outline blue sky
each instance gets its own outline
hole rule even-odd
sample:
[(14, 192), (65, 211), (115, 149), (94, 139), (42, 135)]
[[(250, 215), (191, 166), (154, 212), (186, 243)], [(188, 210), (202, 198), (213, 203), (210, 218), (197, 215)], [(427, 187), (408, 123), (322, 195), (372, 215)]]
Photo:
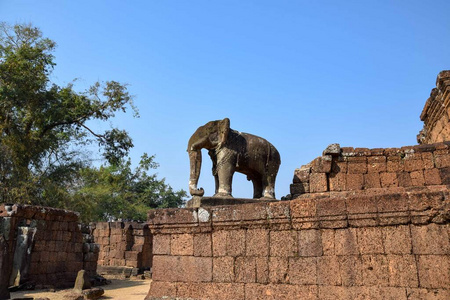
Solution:
[[(450, 68), (450, 1), (241, 1), (83, 1), (12, 1), (0, 0), (0, 21), (33, 23), (58, 44), (55, 54), (57, 65), (52, 76), (54, 82), (64, 85), (79, 77), (76, 86), (80, 91), (98, 80), (116, 80), (128, 84), (142, 117), (133, 120), (132, 113), (117, 116), (112, 124), (128, 131), (133, 138), (135, 146), (130, 155), (135, 164), (143, 152), (156, 155), (156, 161), (161, 163), (157, 173), (176, 189), (188, 189), (189, 163), (186, 148), (189, 137), (200, 126), (209, 121), (229, 117), (233, 129), (262, 136), (275, 145), (281, 154), (282, 162), (277, 180), (276, 192), (278, 198), (288, 194), (294, 170), (320, 155), (329, 143), (339, 143), (343, 146), (364, 147), (397, 147), (416, 144), (416, 135), (423, 126), (419, 116), (440, 71)], [(205, 195), (213, 195), (214, 187), (209, 157), (205, 154), (199, 186), (205, 187)], [(241, 173), (234, 177), (234, 197), (252, 197), (252, 186)], [(106, 129), (110, 124), (95, 123), (96, 127)]]

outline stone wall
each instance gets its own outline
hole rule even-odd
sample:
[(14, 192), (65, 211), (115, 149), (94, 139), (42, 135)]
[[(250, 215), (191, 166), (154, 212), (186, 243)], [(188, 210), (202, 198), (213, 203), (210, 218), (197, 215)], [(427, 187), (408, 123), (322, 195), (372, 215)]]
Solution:
[(95, 242), (100, 246), (98, 266), (123, 266), (144, 269), (150, 269), (152, 265), (152, 236), (147, 224), (134, 222), (100, 222), (91, 224)]
[(450, 184), (450, 143), (438, 143), (425, 145), (409, 146), (399, 148), (373, 149), (344, 147), (334, 144), (325, 149), (322, 156), (317, 158), (310, 163), (295, 170), (293, 182), (291, 186), (291, 197), (295, 198), (302, 194), (311, 193), (366, 190), (379, 188), (386, 189), (398, 187), (412, 187), (431, 186), (445, 184)]
[[(89, 231), (83, 231), (81, 226), (78, 222), (78, 214), (70, 211), (45, 207), (22, 205), (10, 205), (0, 204), (0, 211), (1, 230), (0, 237), (1, 245), (0, 262), (2, 266), (0, 276), (0, 282), (7, 287), (16, 284), (28, 282), (43, 286), (65, 287), (72, 286), (79, 270), (84, 269), (90, 274), (94, 276), (97, 267), (98, 247), (89, 240)], [(7, 258), (2, 261), (1, 257)]]
[(450, 117), (450, 71), (443, 71), (438, 74), (436, 82), (436, 88), (432, 89), (430, 96), (426, 102), (420, 118), (424, 123), (424, 129), (418, 134), (417, 139), (420, 144), (425, 144), (445, 141), (450, 140), (450, 125), (449, 121)]
[(447, 185), (414, 188), (394, 187), (388, 191), (375, 189), (365, 191), (312, 193), (300, 195), (296, 200), (203, 208), (152, 210), (147, 221), (154, 236), (153, 256), (153, 278), (147, 299), (161, 299), (165, 297), (181, 299), (425, 299), (450, 299), (450, 247), (449, 242), (450, 196)]

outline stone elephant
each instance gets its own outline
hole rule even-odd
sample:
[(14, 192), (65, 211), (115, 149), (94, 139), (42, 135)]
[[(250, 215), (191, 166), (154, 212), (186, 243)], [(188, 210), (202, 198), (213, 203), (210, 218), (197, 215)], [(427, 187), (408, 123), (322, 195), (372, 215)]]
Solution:
[(213, 165), (212, 171), (215, 178), (215, 192), (214, 197), (231, 197), (232, 189), (232, 177), (236, 171), (247, 175), (247, 179), (252, 181), (254, 189), (253, 194), (253, 198), (264, 198), (275, 199), (275, 182), (281, 161), (279, 153), (275, 147), (265, 139), (251, 134), (239, 132), (230, 128), (230, 120), (226, 118), (222, 120), (211, 121), (204, 125), (198, 128), (189, 140), (187, 150), (189, 154), (190, 164), (190, 168), (189, 191), (192, 196), (203, 196), (204, 192), (203, 188), (197, 188), (198, 181), (200, 174), (202, 159), (201, 149), (208, 149), (208, 153), (211, 158)]

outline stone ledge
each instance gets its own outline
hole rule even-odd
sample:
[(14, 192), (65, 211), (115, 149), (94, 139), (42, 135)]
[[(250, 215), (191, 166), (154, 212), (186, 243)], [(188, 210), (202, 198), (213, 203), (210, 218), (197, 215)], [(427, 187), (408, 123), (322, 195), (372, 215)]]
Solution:
[(191, 200), (187, 201), (186, 206), (188, 208), (192, 208), (207, 207), (225, 205), (236, 205), (252, 203), (258, 203), (275, 202), (280, 200), (270, 199), (262, 199), (264, 198), (258, 199), (239, 198), (227, 197), (204, 197), (194, 196)]

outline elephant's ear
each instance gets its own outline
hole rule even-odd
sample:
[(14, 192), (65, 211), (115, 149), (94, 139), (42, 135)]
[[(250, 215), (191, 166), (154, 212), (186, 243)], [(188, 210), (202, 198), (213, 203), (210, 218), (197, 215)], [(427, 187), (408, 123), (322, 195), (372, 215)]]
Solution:
[(219, 145), (223, 145), (226, 141), (227, 140), (230, 129), (230, 121), (227, 117), (219, 122)]

